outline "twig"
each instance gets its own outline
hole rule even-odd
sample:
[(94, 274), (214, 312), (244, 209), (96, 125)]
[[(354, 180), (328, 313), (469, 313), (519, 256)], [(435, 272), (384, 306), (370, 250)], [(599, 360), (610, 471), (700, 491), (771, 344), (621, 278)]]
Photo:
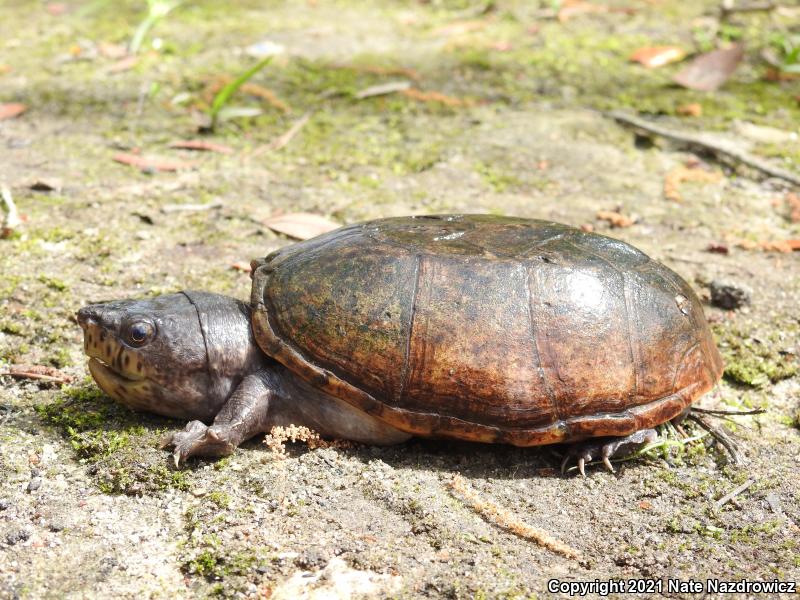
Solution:
[(756, 480), (754, 479), (749, 479), (728, 493), (718, 500), (716, 501), (714, 505), (717, 510), (726, 504), (735, 497), (740, 494), (754, 484)]
[(620, 123), (653, 134), (694, 149), (698, 149), (712, 154), (722, 161), (727, 160), (743, 164), (766, 175), (787, 181), (800, 187), (800, 176), (774, 166), (763, 160), (748, 153), (706, 138), (702, 136), (680, 132), (665, 128), (650, 122), (619, 111), (612, 111), (607, 115)]
[(712, 409), (706, 409), (694, 406), (690, 409), (694, 412), (698, 412), (713, 415), (732, 415), (736, 416), (753, 415), (762, 414), (766, 413), (766, 409), (760, 408), (747, 411)]
[(696, 414), (690, 413), (687, 418), (696, 422), (702, 428), (709, 432), (728, 452), (732, 459), (733, 463), (739, 465), (745, 462), (743, 456), (739, 453), (738, 446), (735, 441), (728, 436), (723, 430), (712, 425)]
[(223, 207), (223, 203), (218, 201), (204, 204), (169, 204), (165, 205), (160, 208), (161, 212), (165, 213), (176, 212), (181, 212), (204, 211)]
[(73, 377), (63, 373), (54, 368), (50, 367), (34, 365), (33, 366), (19, 365), (11, 365), (6, 372), (0, 373), (14, 378), (36, 380), (47, 382), (65, 384), (69, 383), (73, 381)]
[(552, 536), (544, 530), (528, 525), (517, 518), (511, 512), (491, 501), (481, 498), (474, 490), (470, 489), (462, 477), (456, 473), (448, 486), (457, 493), (475, 511), (488, 520), (520, 537), (530, 540), (545, 548), (568, 558), (575, 559), (580, 557), (579, 551)]
[(10, 236), (21, 223), (17, 208), (15, 204), (10, 190), (5, 184), (0, 187), (0, 196), (5, 207), (5, 215), (2, 224), (2, 229), (0, 232), (0, 237), (5, 238)]
[(292, 140), (307, 123), (313, 114), (311, 112), (307, 112), (294, 123), (290, 128), (290, 129), (267, 145), (257, 148), (252, 154), (253, 157), (258, 156), (266, 150), (276, 151), (280, 150), (290, 143)]

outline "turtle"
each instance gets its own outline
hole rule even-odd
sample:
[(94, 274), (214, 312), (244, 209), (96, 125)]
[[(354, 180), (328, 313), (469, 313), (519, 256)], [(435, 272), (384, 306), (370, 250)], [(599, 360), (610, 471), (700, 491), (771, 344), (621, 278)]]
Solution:
[(694, 401), (716, 386), (724, 368), (697, 295), (679, 275), (626, 242), (551, 221), (489, 215), (450, 214), (386, 218), (354, 224), (278, 250), (252, 262), (250, 302), (200, 290), (88, 305), (77, 312), (90, 372), (101, 389), (128, 408), (189, 420), (185, 428), (167, 437), (177, 466), (192, 456), (220, 457), (231, 454), (243, 441), (277, 426), (303, 425), (326, 437), (379, 445), (399, 444), (414, 436), (530, 447), (569, 442), (582, 475), (585, 462), (599, 457), (613, 471), (609, 457), (655, 440), (655, 426), (684, 417)]

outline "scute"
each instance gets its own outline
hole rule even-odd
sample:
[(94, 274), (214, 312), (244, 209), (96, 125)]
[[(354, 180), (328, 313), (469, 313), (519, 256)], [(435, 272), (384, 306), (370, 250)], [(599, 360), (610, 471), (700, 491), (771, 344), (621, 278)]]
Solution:
[(622, 435), (670, 419), (717, 382), (722, 365), (695, 294), (680, 277), (626, 243), (552, 222), (483, 215), (445, 215), (377, 220), (347, 227), (281, 250), (255, 264), (253, 292), (254, 331), (263, 350), (309, 382), (412, 434), (534, 445), (602, 435)]

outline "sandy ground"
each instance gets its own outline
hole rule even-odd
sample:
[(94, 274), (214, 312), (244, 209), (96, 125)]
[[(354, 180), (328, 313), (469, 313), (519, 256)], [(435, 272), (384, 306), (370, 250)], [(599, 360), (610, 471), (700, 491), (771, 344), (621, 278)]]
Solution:
[[(19, 364), (48, 365), (75, 379), (63, 386), (0, 375), (0, 598), (139, 598), (266, 597), (521, 598), (555, 596), (547, 582), (646, 578), (663, 590), (610, 596), (701, 597), (667, 591), (667, 580), (797, 581), (800, 576), (800, 457), (798, 356), (800, 253), (762, 252), (758, 243), (800, 238), (784, 181), (721, 166), (711, 157), (700, 157), (716, 179), (678, 183), (682, 203), (664, 198), (665, 176), (699, 158), (675, 146), (636, 137), (601, 111), (620, 107), (681, 131), (705, 131), (788, 169), (798, 170), (798, 82), (764, 83), (756, 52), (767, 28), (800, 22), (797, 12), (736, 16), (731, 23), (754, 49), (726, 87), (715, 94), (698, 94), (668, 85), (676, 67), (652, 73), (626, 61), (631, 49), (654, 42), (691, 45), (716, 19), (715, 3), (631, 2), (635, 12), (588, 12), (563, 22), (548, 17), (549, 4), (495, 2), (488, 7), (456, 3), (238, 3), (224, 9), (212, 3), (187, 3), (157, 26), (134, 67), (116, 70), (112, 44), (124, 43), (144, 14), (137, 3), (67, 2), (63, 15), (38, 3), (2, 3), (4, 39), (0, 42), (0, 102), (24, 102), (28, 112), (0, 123), (0, 183), (7, 185), (26, 219), (11, 238), (0, 241), (0, 372)], [(176, 472), (158, 442), (162, 434), (184, 424), (129, 412), (111, 403), (87, 378), (74, 311), (85, 303), (199, 287), (247, 298), (250, 278), (232, 266), (291, 242), (261, 224), (269, 215), (307, 210), (344, 223), (381, 216), (443, 212), (489, 212), (586, 224), (637, 246), (684, 276), (707, 301), (712, 280), (728, 280), (752, 290), (752, 303), (734, 312), (705, 306), (727, 365), (725, 380), (701, 405), (732, 409), (765, 408), (767, 413), (728, 424), (748, 462), (735, 466), (709, 438), (618, 465), (616, 475), (594, 466), (586, 479), (558, 474), (562, 448), (521, 449), (415, 440), (397, 447), (309, 448), (289, 443), (282, 459), (256, 438), (223, 461), (195, 460)], [(225, 123), (211, 139), (232, 147), (231, 155), (168, 149), (169, 141), (193, 138), (213, 80), (253, 64), (246, 48), (265, 39), (284, 50), (252, 83), (272, 91), (292, 112), (258, 96), (244, 93), (237, 103), (262, 108), (262, 116)], [(145, 173), (110, 160), (115, 153), (135, 151), (194, 163), (180, 172)], [(396, 94), (357, 100), (355, 92), (399, 79), (438, 98)], [(580, 553), (570, 559), (520, 534), (534, 527)], [(312, 118), (281, 151), (266, 147), (308, 111)], [(636, 222), (615, 230), (595, 216), (600, 211), (618, 211)], [(165, 205), (218, 203), (211, 210), (168, 212)], [(703, 117), (676, 117), (679, 105), (701, 103)], [(480, 501), (502, 512), (500, 525), (475, 508)], [(746, 483), (745, 489), (720, 507), (720, 499)], [(726, 246), (726, 254), (708, 251), (709, 244)], [(34, 191), (36, 181), (55, 189)]]

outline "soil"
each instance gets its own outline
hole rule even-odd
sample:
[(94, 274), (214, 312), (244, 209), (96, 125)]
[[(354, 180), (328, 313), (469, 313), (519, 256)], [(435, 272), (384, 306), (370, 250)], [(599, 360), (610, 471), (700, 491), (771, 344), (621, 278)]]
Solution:
[[(767, 81), (761, 50), (775, 47), (775, 35), (800, 23), (796, 7), (732, 14), (720, 26), (717, 2), (631, 2), (602, 5), (633, 10), (577, 11), (553, 19), (554, 2), (421, 2), (185, 3), (151, 30), (135, 65), (123, 70), (114, 54), (145, 16), (143, 2), (4, 3), (0, 63), (0, 102), (24, 102), (28, 112), (0, 123), (0, 182), (8, 187), (25, 221), (0, 246), (0, 373), (15, 365), (45, 365), (75, 379), (67, 384), (0, 376), (0, 598), (143, 598), (266, 597), (521, 598), (557, 596), (547, 582), (650, 578), (664, 586), (662, 593), (614, 594), (610, 597), (698, 597), (702, 594), (667, 593), (666, 580), (800, 580), (800, 343), (800, 252), (767, 251), (758, 244), (800, 238), (788, 184), (629, 131), (604, 112), (623, 109), (678, 131), (707, 134), (788, 170), (800, 171), (800, 81)], [(224, 460), (193, 460), (177, 471), (158, 441), (184, 423), (126, 411), (104, 396), (88, 378), (74, 312), (86, 303), (195, 288), (249, 297), (249, 275), (232, 267), (293, 242), (261, 224), (270, 215), (303, 211), (319, 214), (344, 224), (381, 216), (450, 212), (480, 212), (542, 218), (588, 227), (632, 243), (685, 277), (707, 301), (715, 279), (750, 291), (750, 302), (734, 310), (705, 306), (727, 366), (723, 382), (699, 404), (729, 410), (765, 409), (764, 414), (716, 421), (737, 442), (747, 461), (737, 466), (710, 436), (685, 444), (673, 431), (662, 431), (668, 443), (634, 460), (616, 463), (616, 474), (593, 465), (586, 478), (558, 473), (563, 447), (533, 449), (417, 440), (395, 447), (314, 448), (288, 441), (285, 457), (255, 438)], [(746, 41), (746, 57), (728, 83), (715, 93), (692, 92), (669, 83), (681, 64), (650, 70), (627, 60), (641, 46), (676, 44), (693, 51), (709, 50), (715, 38)], [(234, 148), (231, 154), (170, 149), (170, 141), (197, 138), (218, 81), (236, 76), (256, 61), (247, 50), (265, 39), (283, 49), (230, 103), (262, 109), (261, 115), (222, 122), (208, 139)], [(193, 163), (178, 172), (143, 171), (111, 160), (120, 151)], [(549, 550), (524, 534), (533, 527), (577, 550), (577, 559)], [(361, 89), (404, 80), (417, 92), (356, 98)], [(282, 149), (269, 147), (307, 112), (311, 118)], [(208, 210), (163, 211), (170, 204), (217, 204)], [(686, 169), (714, 171), (719, 176), (685, 176)], [(630, 217), (596, 219), (599, 210)], [(704, 432), (689, 422), (690, 437)]]

